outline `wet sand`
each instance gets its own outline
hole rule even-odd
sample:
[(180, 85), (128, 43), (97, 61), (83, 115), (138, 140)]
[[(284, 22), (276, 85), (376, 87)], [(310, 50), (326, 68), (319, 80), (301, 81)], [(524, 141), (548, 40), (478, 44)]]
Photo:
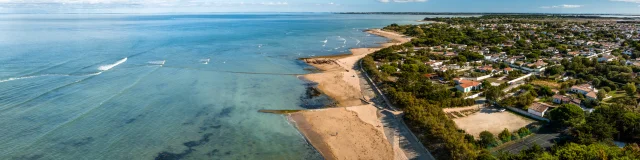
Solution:
[(410, 40), (401, 35), (376, 29), (366, 32), (391, 39), (389, 43), (381, 44), (381, 47), (375, 48), (363, 48), (351, 49), (352, 54), (348, 55), (335, 56), (304, 59), (305, 62), (319, 69), (324, 72), (305, 75), (304, 78), (319, 83), (318, 87), (322, 92), (335, 100), (340, 108), (333, 108), (317, 110), (310, 110), (290, 114), (290, 119), (300, 131), (321, 154), (327, 159), (407, 159), (397, 145), (392, 145), (387, 139), (384, 133), (383, 126), (380, 120), (380, 111), (371, 104), (366, 104), (370, 98), (363, 96), (360, 86), (360, 78), (358, 74), (355, 70), (356, 63), (365, 56), (385, 47), (409, 42)]

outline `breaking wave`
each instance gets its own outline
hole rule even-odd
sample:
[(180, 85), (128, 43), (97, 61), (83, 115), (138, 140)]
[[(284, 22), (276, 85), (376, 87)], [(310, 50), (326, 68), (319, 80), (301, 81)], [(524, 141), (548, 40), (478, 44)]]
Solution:
[(208, 64), (210, 61), (210, 59), (202, 59), (199, 61), (203, 64)]
[(105, 71), (109, 70), (127, 61), (127, 57), (124, 58), (120, 60), (115, 63), (109, 65), (105, 65), (98, 67), (98, 70)]

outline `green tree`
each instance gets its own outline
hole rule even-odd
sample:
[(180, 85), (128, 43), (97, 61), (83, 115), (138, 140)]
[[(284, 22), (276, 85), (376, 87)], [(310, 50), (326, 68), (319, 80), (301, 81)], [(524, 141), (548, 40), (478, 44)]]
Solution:
[(635, 96), (637, 88), (636, 89), (635, 83), (627, 83), (623, 88), (626, 92), (628, 96), (633, 96), (631, 97)]
[(506, 94), (504, 92), (500, 87), (496, 87), (489, 85), (488, 84), (486, 91), (484, 93), (487, 100), (492, 101), (497, 101)]
[(524, 138), (526, 136), (531, 134), (531, 132), (528, 128), (524, 127), (523, 127), (519, 129), (518, 129), (516, 133), (522, 138)]
[(607, 93), (605, 90), (600, 90), (597, 94), (597, 99), (600, 101), (602, 101), (605, 97), (606, 99)]
[(512, 135), (506, 127), (498, 136), (502, 142), (507, 142), (511, 140), (512, 139)]
[(492, 133), (488, 131), (484, 131), (479, 134), (480, 138), (479, 142), (482, 146), (487, 147), (494, 147), (498, 145), (497, 141)]
[(585, 117), (584, 112), (579, 106), (571, 104), (563, 104), (562, 106), (554, 109), (549, 112), (551, 120), (552, 120), (564, 126), (576, 126), (582, 123), (583, 122)]
[(383, 72), (389, 74), (396, 73), (397, 71), (396, 67), (389, 65), (385, 64), (381, 66), (380, 69)]

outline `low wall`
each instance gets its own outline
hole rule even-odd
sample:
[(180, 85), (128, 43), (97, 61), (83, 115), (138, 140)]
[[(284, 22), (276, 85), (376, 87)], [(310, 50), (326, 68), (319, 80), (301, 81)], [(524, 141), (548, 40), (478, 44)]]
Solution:
[(467, 99), (473, 99), (478, 97), (484, 92), (480, 92), (482, 93), (478, 93), (464, 98)]
[(523, 110), (517, 108), (511, 107), (505, 107), (510, 110), (521, 114), (533, 119), (543, 121), (550, 122), (550, 120), (546, 118), (535, 115)]

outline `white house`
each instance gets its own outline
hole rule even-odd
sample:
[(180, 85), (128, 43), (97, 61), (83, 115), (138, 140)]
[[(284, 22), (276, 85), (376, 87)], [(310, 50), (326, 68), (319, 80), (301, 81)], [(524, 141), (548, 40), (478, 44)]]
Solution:
[(455, 80), (458, 85), (455, 86), (457, 90), (462, 91), (460, 92), (466, 93), (470, 92), (474, 90), (478, 90), (482, 88), (482, 84), (480, 82), (468, 80), (463, 80), (457, 79)]
[(535, 103), (534, 103), (528, 108), (528, 112), (535, 115), (542, 117), (543, 117), (546, 112), (548, 111), (551, 106), (551, 105), (546, 104), (537, 102)]
[(584, 84), (580, 85), (576, 85), (571, 87), (570, 90), (571, 92), (586, 95), (591, 92), (598, 92), (597, 89), (593, 88), (591, 85), (587, 84)]

